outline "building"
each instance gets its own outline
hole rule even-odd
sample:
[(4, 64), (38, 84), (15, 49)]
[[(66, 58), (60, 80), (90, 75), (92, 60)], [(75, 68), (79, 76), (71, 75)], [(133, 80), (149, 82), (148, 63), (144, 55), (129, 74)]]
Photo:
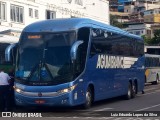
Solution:
[(111, 15), (116, 16), (117, 21), (121, 23), (124, 23), (129, 21), (129, 14), (128, 13), (118, 12), (110, 12)]
[(154, 34), (156, 30), (160, 30), (160, 24), (147, 24), (146, 32), (147, 31), (146, 37), (151, 38), (155, 37), (154, 36)]
[(160, 0), (118, 0), (118, 2), (120, 5), (118, 7), (118, 11), (123, 12), (127, 12), (125, 11), (132, 12), (136, 12), (137, 10), (137, 12), (141, 11), (146, 10), (157, 8), (159, 8), (160, 2)]
[(160, 29), (160, 24), (153, 24), (139, 23), (135, 23), (137, 24), (132, 24), (128, 25), (128, 27), (124, 29), (127, 31), (133, 34), (139, 35), (140, 36), (144, 35), (148, 38), (153, 38), (154, 36), (155, 31)]
[(148, 34), (147, 33), (146, 28), (148, 27), (143, 23), (136, 23), (132, 24), (128, 24), (128, 27), (124, 29), (127, 31), (133, 34), (139, 35), (140, 36)]
[(149, 38), (153, 38), (154, 36), (155, 31), (160, 29), (160, 8), (155, 8), (157, 9), (152, 9), (144, 11), (144, 22), (149, 25), (147, 27), (147, 32), (146, 36)]
[[(129, 13), (133, 12), (135, 6), (135, 2), (139, 1), (137, 0), (118, 0), (119, 5), (118, 8), (119, 13), (120, 12), (129, 12)], [(125, 9), (129, 9), (126, 11), (125, 10)]]
[(118, 8), (119, 4), (118, 6), (118, 0), (109, 0), (109, 10), (113, 12), (118, 12)]
[(152, 9), (144, 11), (144, 22), (147, 23), (159, 23), (160, 25), (160, 8), (156, 8), (158, 9)]
[(160, 21), (159, 17), (160, 15), (159, 10), (160, 4), (160, 0), (136, 0), (138, 1), (125, 2), (124, 11), (129, 13), (129, 18), (128, 23), (125, 23), (125, 25), (129, 26), (124, 30), (126, 30), (131, 33), (142, 36), (143, 35), (147, 35), (147, 37), (152, 38), (154, 37), (154, 31), (158, 29), (157, 25), (154, 24), (156, 24)]
[(10, 29), (18, 30), (20, 31), (27, 25), (36, 21), (48, 19), (63, 18), (82, 17), (86, 18), (90, 18), (104, 23), (109, 24), (109, 2), (106, 0), (96, 0), (92, 1), (90, 0), (83, 1), (85, 0), (0, 0), (0, 31), (4, 31)]

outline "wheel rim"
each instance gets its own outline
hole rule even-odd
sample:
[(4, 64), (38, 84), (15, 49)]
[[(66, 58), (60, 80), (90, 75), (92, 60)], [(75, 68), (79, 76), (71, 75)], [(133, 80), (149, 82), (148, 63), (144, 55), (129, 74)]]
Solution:
[(131, 94), (131, 91), (129, 89), (128, 91), (128, 95), (130, 98)]
[(128, 92), (128, 96), (130, 99), (131, 95), (131, 86), (129, 86)]
[(136, 90), (135, 83), (132, 87), (133, 93), (136, 93)]
[(88, 91), (87, 90), (86, 97), (86, 104), (89, 105), (91, 104), (91, 101), (92, 97), (90, 92)]

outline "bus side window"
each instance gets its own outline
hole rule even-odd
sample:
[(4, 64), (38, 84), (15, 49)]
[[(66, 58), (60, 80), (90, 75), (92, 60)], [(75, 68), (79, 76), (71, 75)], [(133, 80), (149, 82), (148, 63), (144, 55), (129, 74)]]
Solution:
[(109, 35), (105, 30), (99, 29), (92, 29), (91, 43), (90, 56), (91, 57), (92, 57), (97, 54), (111, 54), (112, 52), (112, 44), (110, 42), (111, 39), (109, 39)]

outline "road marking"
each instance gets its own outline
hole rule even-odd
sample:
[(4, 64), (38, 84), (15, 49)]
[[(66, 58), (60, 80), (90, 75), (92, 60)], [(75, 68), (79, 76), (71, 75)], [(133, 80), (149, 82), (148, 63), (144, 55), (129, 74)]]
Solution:
[(103, 109), (92, 110), (95, 111), (104, 111), (114, 109), (112, 108), (101, 108)]
[(116, 120), (121, 120), (123, 118), (115, 118), (117, 119), (113, 119)]
[(62, 118), (69, 119), (97, 119), (95, 120), (99, 119), (102, 120), (100, 119), (104, 120), (105, 119), (106, 120), (114, 118), (112, 117), (99, 117), (101, 118), (97, 117), (99, 118), (95, 117), (51, 117), (52, 119), (56, 118), (57, 119), (64, 119)]
[(146, 92), (147, 91), (156, 90), (158, 88), (150, 88), (143, 90)]
[(142, 94), (137, 94), (137, 96), (143, 96), (156, 93), (160, 92), (160, 90), (157, 90), (153, 92), (145, 93), (141, 95)]
[(160, 90), (155, 90), (158, 92), (160, 92)]
[(127, 118), (129, 119), (125, 119), (128, 120), (136, 120), (132, 118)]
[(135, 111), (141, 111), (145, 110), (156, 107), (160, 106), (160, 104), (156, 104), (158, 105), (155, 105), (148, 107), (137, 110)]

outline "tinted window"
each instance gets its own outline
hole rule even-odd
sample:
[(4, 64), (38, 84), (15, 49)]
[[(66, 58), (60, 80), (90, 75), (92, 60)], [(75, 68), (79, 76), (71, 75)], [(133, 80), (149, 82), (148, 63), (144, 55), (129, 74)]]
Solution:
[(91, 56), (92, 56), (98, 53), (109, 54), (115, 55), (132, 56), (138, 56), (143, 54), (143, 43), (141, 42), (137, 42), (137, 40), (130, 37), (119, 34), (112, 32), (100, 29), (92, 29), (92, 37), (91, 50), (90, 52)]

